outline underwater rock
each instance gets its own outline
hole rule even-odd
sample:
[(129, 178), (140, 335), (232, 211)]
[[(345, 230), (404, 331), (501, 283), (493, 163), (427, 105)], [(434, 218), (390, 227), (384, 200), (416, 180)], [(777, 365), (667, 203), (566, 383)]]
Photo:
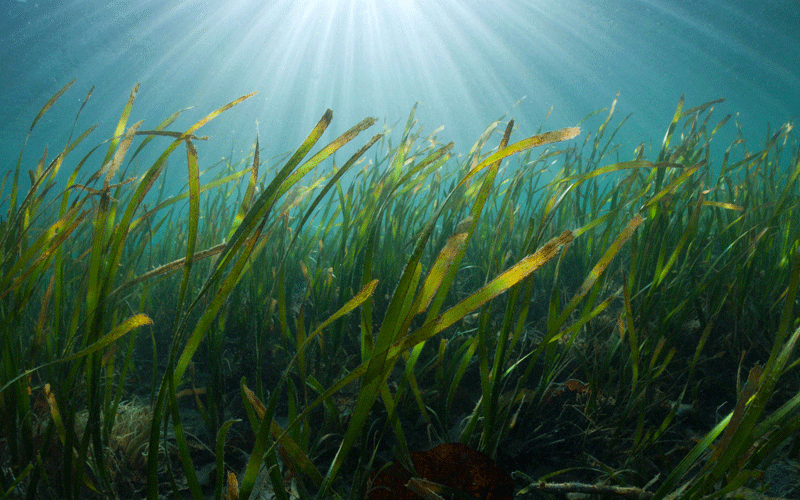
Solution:
[[(371, 479), (371, 487), (367, 494), (367, 500), (417, 500), (427, 498), (456, 498), (473, 497), (488, 500), (512, 500), (514, 487), (513, 479), (487, 456), (460, 443), (445, 443), (426, 451), (409, 453), (417, 476), (412, 479), (412, 474), (400, 464), (394, 464), (373, 473)], [(415, 493), (420, 491), (425, 496)]]

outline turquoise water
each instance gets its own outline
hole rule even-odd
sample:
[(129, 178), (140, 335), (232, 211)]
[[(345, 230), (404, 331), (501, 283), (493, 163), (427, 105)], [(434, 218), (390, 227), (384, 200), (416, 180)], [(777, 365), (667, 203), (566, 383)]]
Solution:
[(253, 90), (260, 93), (200, 131), (214, 139), (200, 148), (205, 164), (248, 149), (258, 131), (269, 156), (295, 148), (327, 108), (334, 109), (333, 133), (342, 132), (367, 115), (388, 124), (402, 127), (414, 102), (421, 102), (417, 115), (428, 131), (444, 124), (440, 139), (456, 141), (455, 151), (465, 153), (489, 123), (508, 114), (521, 126), (516, 138), (535, 133), (552, 106), (546, 129), (574, 125), (593, 110), (608, 106), (619, 91), (619, 116), (633, 114), (619, 139), (626, 153), (645, 140), (658, 144), (682, 93), (689, 107), (724, 96), (717, 117), (733, 112), (750, 140), (762, 140), (768, 123), (776, 127), (800, 113), (800, 7), (797, 0), (709, 0), (705, 1), (579, 0), (540, 1), (528, 0), (249, 0), (136, 0), (4, 0), (0, 7), (0, 153), (5, 171), (12, 168), (26, 130), (44, 101), (75, 77), (77, 82), (37, 128), (29, 150), (32, 158), (39, 158), (44, 144), (61, 148), (81, 101), (93, 84), (96, 88), (77, 128), (100, 122), (96, 142), (109, 136), (133, 85), (142, 82), (132, 118), (150, 129), (175, 110), (193, 106), (172, 128), (185, 128), (212, 110)]

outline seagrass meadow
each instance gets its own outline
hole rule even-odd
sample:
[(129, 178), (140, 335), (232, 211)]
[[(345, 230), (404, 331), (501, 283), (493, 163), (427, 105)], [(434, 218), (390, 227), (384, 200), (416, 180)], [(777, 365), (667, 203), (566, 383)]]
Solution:
[[(375, 473), (391, 461), (411, 469), (413, 498), (477, 498), (454, 487), (415, 476), (413, 454), (443, 443), (459, 443), (490, 459), (513, 478), (514, 491), (483, 498), (561, 498), (568, 493), (648, 499), (798, 496), (798, 474), (778, 484), (774, 471), (793, 467), (800, 452), (800, 395), (795, 345), (800, 335), (800, 186), (800, 147), (790, 124), (764, 131), (761, 143), (746, 142), (721, 100), (690, 107), (681, 99), (661, 142), (637, 145), (614, 142), (627, 121), (614, 113), (616, 101), (572, 127), (516, 138), (513, 120), (492, 122), (468, 153), (460, 155), (416, 124), (413, 110), (403, 128), (378, 130), (369, 117), (336, 138), (324, 134), (334, 115), (329, 109), (290, 155), (264, 161), (255, 129), (250, 155), (213, 162), (197, 153), (203, 126), (250, 96), (228, 103), (185, 130), (174, 130), (178, 111), (149, 131), (136, 122), (136, 86), (111, 133), (75, 127), (89, 94), (66, 123), (41, 120), (71, 86), (71, 82), (44, 105), (29, 129), (73, 130), (67, 142), (37, 153), (39, 162), (4, 158), (9, 172), (2, 181), (0, 308), (0, 496), (4, 498), (278, 498), (376, 498)], [(178, 195), (166, 188), (166, 164), (186, 172)]]

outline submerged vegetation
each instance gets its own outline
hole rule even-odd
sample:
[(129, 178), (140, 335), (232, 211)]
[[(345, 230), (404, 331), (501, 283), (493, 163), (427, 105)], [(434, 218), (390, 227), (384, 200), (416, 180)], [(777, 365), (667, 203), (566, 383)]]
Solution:
[[(370, 473), (391, 460), (410, 465), (411, 452), (457, 441), (485, 453), (514, 475), (518, 495), (533, 494), (549, 482), (580, 481), (587, 484), (637, 488), (640, 498), (705, 498), (765, 485), (762, 473), (773, 460), (800, 452), (800, 398), (794, 348), (800, 334), (797, 288), (800, 281), (800, 150), (788, 124), (768, 134), (756, 147), (739, 138), (715, 158), (710, 143), (731, 117), (712, 122), (715, 101), (685, 111), (681, 100), (661, 146), (640, 145), (629, 159), (613, 139), (626, 120), (616, 120), (613, 108), (587, 118), (581, 126), (600, 121), (595, 130), (561, 129), (513, 142), (513, 122), (492, 124), (466, 156), (452, 157), (452, 147), (423, 134), (411, 114), (395, 146), (388, 130), (363, 140), (374, 119), (366, 119), (323, 147), (316, 146), (333, 116), (328, 110), (297, 151), (276, 165), (261, 161), (257, 138), (248, 157), (208, 166), (195, 147), (201, 126), (250, 96), (232, 102), (182, 132), (170, 131), (178, 112), (150, 131), (130, 123), (136, 92), (135, 88), (110, 139), (73, 158), (94, 136), (95, 126), (71, 138), (56, 155), (25, 166), (22, 153), (1, 184), (5, 214), (0, 220), (0, 360), (0, 495), (4, 498), (254, 498), (268, 491), (277, 498), (362, 498), (370, 493)], [(169, 160), (188, 172), (183, 193), (167, 192), (164, 170)], [(142, 170), (135, 160), (143, 149), (164, 151)], [(342, 164), (332, 158), (347, 143), (361, 148)], [(55, 95), (33, 121), (32, 130), (71, 84)], [(443, 497), (423, 487), (425, 498)], [(21, 178), (29, 170), (30, 189)]]

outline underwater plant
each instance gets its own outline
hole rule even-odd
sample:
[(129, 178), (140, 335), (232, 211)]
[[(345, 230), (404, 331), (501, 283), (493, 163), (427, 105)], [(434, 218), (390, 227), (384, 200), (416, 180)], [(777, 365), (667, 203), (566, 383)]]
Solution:
[[(258, 136), (247, 156), (211, 164), (198, 153), (199, 129), (251, 96), (236, 99), (181, 131), (170, 130), (185, 110), (171, 115), (150, 131), (130, 121), (139, 87), (133, 89), (110, 138), (89, 147), (97, 125), (69, 138), (53, 159), (46, 150), (23, 181), (27, 140), (2, 185), (6, 213), (0, 220), (0, 360), (0, 490), (4, 498), (158, 498), (162, 495), (245, 499), (268, 494), (280, 498), (365, 498), (373, 486), (373, 472), (390, 460), (404, 467), (415, 495), (427, 498), (470, 495), (414, 471), (422, 450), (440, 445), (511, 468), (518, 496), (534, 491), (564, 494), (562, 480), (578, 491), (656, 498), (717, 498), (763, 484), (763, 472), (772, 461), (796, 458), (800, 446), (795, 344), (799, 338), (797, 290), (800, 279), (800, 150), (787, 124), (752, 152), (740, 137), (717, 159), (708, 144), (729, 119), (709, 126), (716, 101), (684, 111), (682, 99), (652, 162), (642, 144), (628, 160), (613, 139), (626, 120), (613, 124), (616, 100), (605, 115), (592, 114), (577, 127), (545, 132), (512, 143), (514, 121), (492, 123), (467, 155), (454, 158), (452, 145), (422, 134), (413, 109), (397, 141), (388, 128), (364, 141), (342, 164), (334, 156), (376, 123), (369, 117), (325, 145), (317, 146), (334, 115), (328, 110), (292, 155), (264, 162)], [(165, 173), (169, 161), (185, 169), (186, 187), (170, 193)], [(32, 122), (28, 137), (71, 85), (52, 96)], [(146, 151), (160, 150), (144, 169), (138, 163)], [(92, 94), (90, 90), (76, 114), (73, 131)]]

